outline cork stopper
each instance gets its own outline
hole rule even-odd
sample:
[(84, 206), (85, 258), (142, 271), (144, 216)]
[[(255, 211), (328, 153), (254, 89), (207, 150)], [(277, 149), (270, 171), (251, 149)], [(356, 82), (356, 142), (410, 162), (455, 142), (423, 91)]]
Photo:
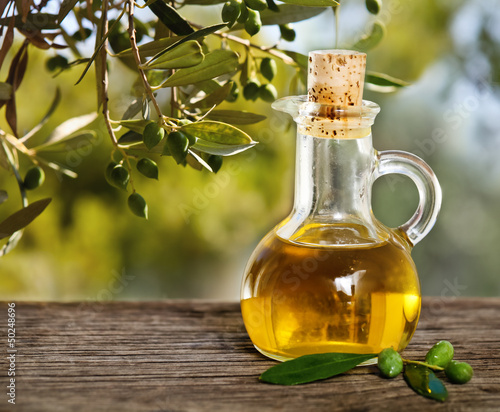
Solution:
[(320, 50), (310, 52), (309, 57), (308, 78), (307, 82), (308, 86), (308, 100), (316, 103), (332, 105), (343, 107), (356, 106), (362, 106), (362, 101), (365, 71), (366, 65), (366, 54), (359, 52), (348, 50)]
[(362, 102), (366, 61), (366, 54), (349, 50), (321, 50), (309, 52), (307, 103), (301, 107), (298, 128), (299, 133), (325, 138), (345, 138), (349, 139), (366, 137), (371, 132), (369, 127), (363, 119), (366, 111)]

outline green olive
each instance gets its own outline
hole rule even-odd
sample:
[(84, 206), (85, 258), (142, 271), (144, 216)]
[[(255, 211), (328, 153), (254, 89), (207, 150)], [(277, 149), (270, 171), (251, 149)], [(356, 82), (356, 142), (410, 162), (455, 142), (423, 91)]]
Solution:
[(83, 28), (78, 30), (70, 37), (73, 39), (77, 41), (81, 41), (85, 40), (90, 37), (93, 33), (93, 31), (89, 28)]
[(473, 376), (473, 369), (468, 363), (464, 362), (460, 362), (452, 360), (448, 365), (445, 370), (446, 375), (452, 383), (464, 384), (471, 380)]
[(240, 14), (238, 18), (237, 17), (237, 22), (242, 24), (246, 22), (248, 18), (249, 15), (247, 6), (246, 5), (244, 2), (241, 2), (240, 7)]
[(187, 133), (182, 132), (186, 135), (186, 136), (188, 140), (188, 145), (189, 147), (193, 146), (196, 142), (197, 141), (197, 137)]
[(257, 80), (253, 80), (248, 82), (245, 86), (243, 90), (243, 95), (246, 100), (250, 100), (254, 101), (258, 98), (259, 94), (259, 89), (260, 85)]
[(391, 348), (386, 348), (379, 353), (378, 358), (378, 367), (383, 377), (393, 378), (400, 374), (403, 369), (403, 362), (401, 357), (398, 352)]
[(114, 29), (109, 35), (108, 37), (109, 43), (111, 47), (115, 53), (118, 53), (131, 47), (130, 42), (129, 36), (127, 32), (118, 32)]
[(222, 21), (227, 23), (228, 27), (232, 27), (240, 15), (241, 11), (241, 6), (242, 0), (228, 0), (224, 5), (221, 13)]
[(45, 179), (45, 175), (43, 169), (37, 166), (36, 166), (29, 169), (26, 174), (23, 183), (24, 188), (27, 190), (33, 190), (37, 188), (42, 185)]
[(136, 167), (139, 172), (145, 176), (151, 179), (155, 179), (158, 180), (159, 173), (157, 163), (152, 160), (148, 158), (141, 158), (137, 163)]
[(280, 10), (278, 6), (275, 2), (274, 0), (266, 0), (268, 9), (275, 12), (279, 12)]
[(435, 344), (429, 351), (426, 356), (425, 360), (428, 364), (437, 366), (445, 368), (450, 362), (453, 358), (454, 353), (454, 349), (451, 343), (447, 341), (443, 340)]
[(106, 166), (105, 173), (105, 177), (107, 181), (111, 184), (113, 184), (113, 182), (111, 180), (111, 172), (114, 168), (114, 167), (118, 165), (118, 163), (114, 161), (112, 161)]
[(125, 167), (121, 165), (116, 165), (111, 171), (110, 176), (110, 180), (112, 184), (118, 188), (125, 190), (127, 189), (127, 187), (130, 177), (128, 170)]
[(283, 25), (279, 25), (281, 36), (284, 40), (290, 42), (294, 41), (296, 37), (296, 33), (291, 24), (287, 24)]
[(213, 172), (216, 173), (219, 171), (222, 165), (223, 161), (223, 157), (218, 155), (210, 155), (207, 160), (207, 162), (210, 166), (211, 167)]
[(158, 144), (164, 137), (165, 131), (162, 127), (155, 122), (150, 122), (145, 126), (143, 133), (143, 141), (147, 148), (150, 150)]
[(137, 216), (147, 219), (148, 217), (148, 207), (146, 202), (142, 196), (137, 193), (133, 192), (128, 198), (128, 206), (131, 211)]
[(381, 0), (365, 0), (365, 4), (366, 8), (370, 13), (375, 15), (379, 13), (381, 8), (382, 4)]
[(266, 57), (262, 59), (260, 66), (260, 72), (267, 80), (272, 81), (277, 72), (277, 66), (275, 60)]
[(189, 140), (187, 136), (183, 133), (179, 131), (174, 131), (169, 134), (167, 140), (166, 145), (170, 153), (178, 165), (179, 164), (183, 163), (186, 157), (189, 145)]
[(45, 64), (48, 71), (53, 72), (58, 69), (60, 69), (64, 68), (68, 66), (68, 61), (65, 57), (60, 55), (56, 55), (48, 59)]
[(267, 102), (274, 102), (277, 98), (277, 91), (275, 87), (271, 84), (266, 84), (259, 87), (259, 97), (263, 100)]
[(245, 23), (245, 29), (247, 33), (251, 36), (253, 36), (259, 32), (261, 28), (262, 24), (259, 12), (251, 9), (248, 9), (248, 17)]
[(263, 0), (245, 0), (245, 2), (248, 7), (249, 8), (258, 11), (262, 11), (266, 9), (267, 7), (267, 1)]

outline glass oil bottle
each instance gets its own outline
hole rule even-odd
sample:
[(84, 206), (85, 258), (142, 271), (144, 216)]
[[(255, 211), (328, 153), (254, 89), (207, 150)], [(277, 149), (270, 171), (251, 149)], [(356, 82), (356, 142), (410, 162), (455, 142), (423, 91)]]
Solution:
[[(286, 360), (307, 354), (331, 352), (348, 353), (377, 353), (388, 346), (400, 351), (407, 346), (417, 326), (420, 312), (421, 298), (418, 274), (410, 254), (412, 247), (426, 235), (434, 224), (441, 204), (441, 189), (433, 172), (421, 159), (409, 153), (398, 151), (377, 152), (372, 145), (371, 126), (379, 110), (378, 104), (362, 100), (366, 54), (347, 50), (312, 51), (309, 56), (308, 95), (284, 98), (274, 102), (273, 108), (291, 114), (297, 124), (296, 174), (294, 206), (291, 214), (262, 239), (249, 260), (243, 279), (241, 294), (241, 311), (246, 328), (255, 347), (265, 355), (278, 360)], [(417, 186), (420, 198), (417, 210), (408, 222), (397, 228), (388, 228), (375, 218), (371, 209), (371, 187), (376, 178), (389, 173), (398, 173), (410, 177)]]

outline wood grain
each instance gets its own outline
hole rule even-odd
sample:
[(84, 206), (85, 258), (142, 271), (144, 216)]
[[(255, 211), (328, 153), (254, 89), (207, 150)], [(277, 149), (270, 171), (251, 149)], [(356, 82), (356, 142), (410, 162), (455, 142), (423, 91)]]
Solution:
[[(261, 383), (256, 378), (275, 362), (260, 355), (253, 347), (244, 329), (238, 304), (194, 301), (91, 303), (16, 303), (16, 340), (17, 346), (16, 405), (10, 408), (4, 390), (0, 392), (0, 411), (154, 411), (387, 411), (500, 411), (500, 299), (451, 299), (425, 298), (419, 327), (405, 355), (414, 359), (422, 359), (430, 346), (440, 339), (450, 340), (456, 348), (456, 359), (468, 361), (476, 371), (473, 380), (465, 385), (447, 384), (450, 399), (443, 404), (417, 396), (406, 385), (402, 377), (391, 380), (379, 378), (376, 367), (361, 367), (329, 380), (295, 387), (284, 387)], [(7, 381), (7, 303), (1, 303), (0, 318), (3, 323), (0, 333), (0, 365), (2, 388)]]

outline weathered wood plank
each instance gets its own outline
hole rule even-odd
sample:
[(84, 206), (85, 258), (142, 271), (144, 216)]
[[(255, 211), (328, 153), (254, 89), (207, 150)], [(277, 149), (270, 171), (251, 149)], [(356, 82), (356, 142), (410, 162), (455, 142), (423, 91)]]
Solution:
[[(448, 299), (426, 298), (423, 304), (422, 320), (411, 344), (404, 354), (411, 358), (423, 358), (429, 347), (440, 339), (448, 339), (455, 345), (457, 359), (466, 360), (474, 367), (475, 377), (466, 385), (448, 385), (450, 397), (444, 405), (417, 396), (407, 387), (402, 378), (388, 380), (380, 378), (375, 367), (363, 367), (326, 381), (295, 387), (284, 387), (259, 383), (257, 377), (275, 362), (260, 355), (252, 346), (243, 326), (238, 304), (191, 301), (173, 301), (158, 303), (127, 302), (107, 303), (18, 303), (16, 307), (17, 362), (16, 367), (16, 405), (10, 409), (5, 393), (0, 396), (0, 410), (37, 411), (285, 411), (382, 411), (388, 410), (471, 411), (500, 411), (500, 299)], [(1, 384), (6, 383), (7, 305), (3, 303), (0, 307), (0, 346), (3, 351), (0, 361)]]

